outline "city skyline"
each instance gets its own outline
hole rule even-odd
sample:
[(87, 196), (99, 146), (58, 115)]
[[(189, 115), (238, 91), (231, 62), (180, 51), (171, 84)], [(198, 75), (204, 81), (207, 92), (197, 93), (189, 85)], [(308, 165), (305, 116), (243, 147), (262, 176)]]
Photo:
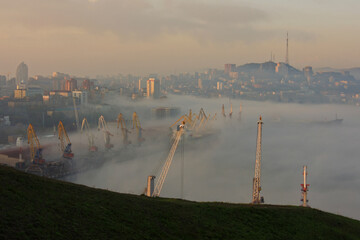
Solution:
[(23, 61), (29, 65), (29, 77), (36, 74), (48, 75), (54, 72), (65, 72), (74, 75), (87, 75), (127, 73), (136, 74), (189, 72), (200, 71), (206, 68), (222, 68), (224, 63), (244, 64), (248, 62), (263, 62), (268, 60), (271, 52), (275, 55), (275, 62), (285, 62), (286, 46), (286, 32), (289, 31), (289, 63), (300, 69), (308, 65), (315, 68), (324, 67), (347, 68), (360, 66), (358, 41), (360, 36), (355, 30), (360, 23), (356, 10), (360, 3), (354, 0), (337, 1), (308, 0), (300, 2), (291, 2), (280, 0), (270, 2), (262, 1), (223, 1), (219, 4), (215, 1), (181, 1), (141, 0), (125, 2), (112, 0), (95, 0), (51, 1), (39, 0), (32, 2), (21, 0), (13, 1), (3, 0), (0, 12), (0, 29), (3, 33), (0, 39), (0, 50), (2, 54), (0, 61), (0, 74), (15, 76), (16, 66)]

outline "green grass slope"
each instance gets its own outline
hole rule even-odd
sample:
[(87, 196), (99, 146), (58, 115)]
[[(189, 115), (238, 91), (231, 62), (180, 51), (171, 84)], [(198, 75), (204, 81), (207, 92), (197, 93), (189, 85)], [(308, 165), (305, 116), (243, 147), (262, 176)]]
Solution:
[(153, 198), (116, 193), (39, 177), (22, 173), (7, 167), (0, 166), (0, 239), (254, 239), (258, 240), (285, 239), (323, 239), (327, 240), (336, 239), (360, 239), (360, 222), (355, 220), (313, 209), (289, 206), (272, 206), (268, 205), (256, 206), (241, 204), (211, 203), (201, 203), (171, 199)]

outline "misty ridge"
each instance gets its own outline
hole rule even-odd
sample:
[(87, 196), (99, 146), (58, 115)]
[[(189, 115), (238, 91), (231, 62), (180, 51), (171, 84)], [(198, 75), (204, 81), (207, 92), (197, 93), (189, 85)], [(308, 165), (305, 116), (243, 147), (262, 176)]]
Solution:
[[(107, 158), (105, 164), (98, 168), (70, 177), (68, 181), (118, 192), (136, 194), (142, 194), (146, 185), (147, 176), (158, 174), (169, 152), (171, 132), (169, 128), (178, 118), (172, 118), (157, 120), (151, 118), (150, 108), (162, 106), (180, 107), (181, 116), (191, 109), (196, 114), (202, 107), (208, 115), (217, 113), (216, 120), (211, 123), (211, 128), (216, 129), (214, 136), (197, 139), (184, 138), (184, 198), (189, 200), (249, 203), (251, 198), (255, 159), (257, 122), (260, 114), (264, 120), (263, 130), (261, 176), (262, 195), (268, 204), (300, 205), (302, 176), (302, 165), (308, 165), (309, 203), (311, 207), (360, 219), (360, 179), (359, 152), (358, 145), (360, 133), (357, 120), (360, 116), (360, 111), (356, 106), (333, 105), (306, 105), (263, 102), (243, 101), (224, 98), (214, 99), (207, 99), (185, 96), (170, 95), (167, 99), (155, 101), (146, 101), (132, 102), (121, 97), (108, 100), (108, 104), (126, 109), (122, 114), (128, 119), (135, 110), (139, 116), (145, 140), (139, 146), (136, 142), (136, 132), (129, 125), (131, 145), (124, 147), (114, 119), (108, 122), (110, 130), (115, 135), (111, 139), (114, 148), (103, 154), (102, 158)], [(160, 196), (175, 198), (181, 198), (181, 162), (179, 148), (175, 155)], [(75, 158), (86, 154), (86, 136), (77, 133), (70, 134)], [(102, 134), (94, 126), (93, 130), (96, 135), (96, 145), (104, 152), (104, 142)], [(335, 114), (344, 120), (342, 124), (336, 125), (318, 124), (319, 121), (335, 119)], [(221, 105), (224, 104), (226, 114), (229, 114), (231, 103), (233, 107), (232, 118), (221, 116)], [(240, 121), (239, 116), (240, 103), (243, 107)]]

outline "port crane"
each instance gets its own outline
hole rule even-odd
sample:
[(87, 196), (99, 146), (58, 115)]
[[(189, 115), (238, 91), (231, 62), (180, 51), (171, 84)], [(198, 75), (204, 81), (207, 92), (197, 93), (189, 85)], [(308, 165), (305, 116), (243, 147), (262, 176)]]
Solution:
[(133, 128), (132, 126), (133, 130), (135, 127), (137, 131), (137, 140), (139, 143), (145, 140), (146, 139), (142, 138), (142, 130), (143, 130), (141, 126), (139, 118), (136, 112), (134, 112), (133, 115)]
[(34, 130), (32, 124), (29, 124), (27, 131), (28, 139), (28, 143), (30, 146), (30, 148), (31, 162), (35, 164), (40, 164), (40, 165), (45, 163), (45, 161), (42, 156), (42, 149), (40, 143)]
[(226, 119), (225, 108), (224, 103), (222, 106), (222, 113), (223, 117), (225, 117)]
[(181, 123), (183, 124), (177, 126), (177, 131), (174, 140), (167, 158), (164, 165), (163, 166), (158, 180), (153, 190), (152, 187), (154, 186), (154, 182), (153, 182), (155, 178), (154, 176), (149, 176), (148, 179), (148, 187), (146, 192), (147, 196), (152, 197), (158, 197), (160, 194), (166, 177), (169, 169), (171, 165), (173, 158), (182, 135), (183, 135), (184, 128), (185, 126), (185, 122)]
[(301, 184), (301, 189), (302, 197), (301, 199), (303, 208), (304, 207), (308, 207), (308, 202), (307, 193), (309, 189), (307, 188), (311, 185), (307, 184), (307, 177), (308, 173), (307, 170), (307, 166), (305, 166), (307, 165), (303, 166), (303, 184)]
[(175, 122), (175, 123), (170, 126), (170, 128), (174, 127), (176, 124), (185, 122), (188, 125), (186, 126), (191, 126), (189, 127), (190, 131), (196, 122), (196, 116), (194, 121), (193, 118), (192, 110), (190, 108), (188, 116), (187, 114), (186, 114), (182, 116), (176, 121)]
[(98, 151), (98, 147), (96, 146), (95, 145), (95, 138), (94, 134), (91, 133), (90, 129), (89, 124), (85, 116), (82, 122), (81, 128), (81, 132), (82, 134), (84, 130), (88, 138), (89, 150), (90, 152), (94, 152)]
[(232, 102), (230, 105), (230, 110), (229, 117), (231, 120), (233, 112), (232, 106)]
[[(72, 153), (71, 146), (72, 145), (69, 138), (67, 133), (61, 121), (59, 121), (58, 128), (58, 137), (60, 141), (60, 146), (61, 150), (63, 153), (63, 157), (66, 158), (70, 159), (74, 157), (74, 154)], [(65, 145), (66, 143), (66, 147)]]
[[(123, 138), (123, 143), (124, 145), (131, 144), (131, 141), (128, 140), (128, 133), (132, 133), (126, 128), (126, 122), (121, 113), (120, 112), (117, 118), (117, 126), (118, 130), (121, 124), (121, 130)], [(140, 121), (139, 124), (140, 126)]]
[(75, 96), (73, 96), (73, 100), (74, 112), (76, 124), (77, 131), (79, 131), (79, 116), (77, 108)]
[(257, 136), (256, 153), (255, 172), (253, 180), (253, 187), (252, 200), (252, 204), (259, 204), (264, 202), (264, 198), (260, 196), (261, 187), (260, 183), (261, 171), (261, 161), (262, 155), (261, 157), (262, 139), (262, 127), (263, 123), (261, 115), (257, 123), (258, 127), (257, 132)]
[(114, 145), (110, 143), (110, 137), (114, 135), (112, 134), (111, 134), (109, 130), (106, 122), (103, 116), (101, 115), (98, 122), (98, 131), (102, 130), (102, 131), (104, 134), (105, 146), (107, 149), (111, 149)]

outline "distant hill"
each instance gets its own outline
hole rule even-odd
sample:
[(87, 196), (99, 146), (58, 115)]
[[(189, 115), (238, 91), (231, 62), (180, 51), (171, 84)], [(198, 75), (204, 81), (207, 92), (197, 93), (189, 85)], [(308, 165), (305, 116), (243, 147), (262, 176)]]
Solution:
[(279, 64), (280, 68), (279, 74), (284, 74), (285, 72), (290, 75), (294, 75), (301, 74), (303, 73), (299, 70), (285, 63), (276, 63), (271, 61), (267, 61), (269, 62), (259, 63), (248, 63), (243, 65), (237, 66), (236, 70), (239, 72), (250, 73), (264, 73), (273, 74), (276, 72), (276, 68), (278, 64)]
[(360, 80), (360, 67), (350, 68), (339, 69), (335, 68), (328, 67), (324, 67), (322, 68), (317, 68), (313, 70), (316, 72), (343, 72), (348, 71), (355, 79)]
[(282, 206), (217, 203), (202, 203), (172, 199), (158, 198), (122, 194), (44, 178), (26, 174), (4, 166), (0, 166), (0, 239), (257, 239), (294, 239), (324, 239), (328, 240), (351, 239), (360, 239), (360, 222), (355, 220), (309, 208), (290, 206)]

